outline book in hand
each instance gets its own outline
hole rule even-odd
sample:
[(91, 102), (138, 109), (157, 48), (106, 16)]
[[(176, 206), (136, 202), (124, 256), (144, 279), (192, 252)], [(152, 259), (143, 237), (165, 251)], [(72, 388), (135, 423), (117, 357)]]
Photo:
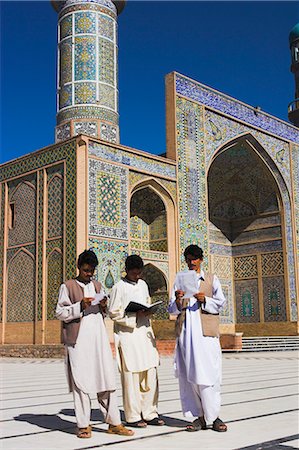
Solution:
[(130, 301), (125, 310), (125, 313), (135, 313), (142, 310), (147, 312), (154, 313), (158, 310), (158, 307), (164, 302), (162, 301), (158, 301), (150, 305), (145, 305), (134, 301)]

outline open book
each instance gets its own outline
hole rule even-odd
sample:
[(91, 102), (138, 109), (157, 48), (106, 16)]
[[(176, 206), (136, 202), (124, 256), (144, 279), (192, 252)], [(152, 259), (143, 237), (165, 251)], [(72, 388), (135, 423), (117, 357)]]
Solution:
[(134, 313), (141, 310), (147, 311), (151, 313), (155, 313), (158, 309), (159, 305), (163, 304), (163, 301), (158, 301), (150, 305), (145, 305), (134, 301), (130, 301), (125, 310), (125, 313)]

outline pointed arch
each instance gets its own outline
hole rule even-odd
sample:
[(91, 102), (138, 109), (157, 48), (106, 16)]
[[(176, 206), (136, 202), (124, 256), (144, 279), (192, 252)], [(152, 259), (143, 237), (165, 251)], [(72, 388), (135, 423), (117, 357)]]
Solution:
[(35, 318), (35, 296), (36, 292), (35, 287), (35, 256), (25, 248), (21, 247), (15, 254), (8, 263), (7, 270), (7, 294), (6, 317), (6, 322), (34, 322)]
[(168, 319), (167, 307), (168, 303), (168, 292), (167, 279), (165, 275), (161, 269), (154, 264), (155, 263), (150, 262), (150, 263), (145, 264), (143, 271), (143, 279), (147, 282), (152, 302), (162, 301), (163, 303), (158, 310), (154, 315), (153, 319)]
[(9, 245), (17, 245), (31, 243), (35, 242), (36, 230), (36, 189), (34, 185), (27, 181), (21, 181), (12, 192), (10, 196), (10, 204), (14, 204), (14, 210), (13, 217), (14, 215), (13, 225), (9, 229), (8, 235)]
[[(157, 219), (156, 230), (160, 227), (161, 235), (166, 241), (166, 245), (163, 253), (168, 255), (169, 273), (169, 279), (172, 283), (176, 272), (178, 264), (178, 257), (176, 249), (178, 248), (177, 226), (177, 208), (175, 200), (169, 190), (156, 179), (152, 177), (148, 177), (133, 184), (130, 191), (130, 205), (134, 195), (141, 195), (143, 190), (148, 189), (148, 191), (143, 191), (144, 192), (152, 193), (158, 197), (164, 206), (165, 211), (164, 218), (164, 224), (161, 217)], [(142, 250), (142, 244), (134, 239), (134, 231), (131, 227), (130, 240), (130, 246), (132, 250), (138, 251)], [(138, 223), (138, 217), (135, 221), (135, 230), (138, 225), (139, 227), (139, 232), (142, 224)], [(157, 243), (158, 248), (154, 251), (161, 251), (161, 246), (160, 249)], [(154, 205), (150, 205), (151, 209), (153, 209)], [(136, 243), (140, 247), (136, 249)], [(134, 218), (130, 220), (134, 223)]]
[[(210, 226), (210, 241), (214, 260), (221, 259), (220, 255), (231, 255), (234, 267), (235, 302), (237, 322), (242, 323), (281, 321), (288, 320), (290, 313), (290, 295), (287, 274), (289, 261), (285, 259), (286, 247), (293, 258), (292, 239), (288, 238), (287, 230), (285, 224), (290, 218), (290, 196), (288, 187), (282, 172), (273, 159), (256, 138), (251, 133), (245, 133), (232, 139), (218, 147), (210, 161), (208, 169), (208, 178), (209, 218), (213, 225)], [(279, 261), (275, 268), (271, 263), (273, 259)], [(229, 273), (225, 282), (229, 283)], [(250, 297), (250, 309), (247, 304)], [(271, 290), (271, 285), (276, 287)]]

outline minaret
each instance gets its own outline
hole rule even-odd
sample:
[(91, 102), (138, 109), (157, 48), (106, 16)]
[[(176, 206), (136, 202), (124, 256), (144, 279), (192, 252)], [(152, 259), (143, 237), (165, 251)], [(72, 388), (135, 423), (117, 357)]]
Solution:
[(292, 62), (291, 63), (291, 70), (295, 77), (295, 100), (289, 104), (288, 109), (288, 118), (295, 126), (299, 127), (299, 24), (298, 22), (290, 32), (289, 38), (291, 53)]
[(58, 14), (58, 65), (57, 88), (57, 123), (55, 137), (55, 141), (59, 142), (82, 133), (115, 143), (119, 142), (118, 86), (117, 48), (117, 17), (124, 7), (126, 1), (96, 0), (65, 0), (51, 2)]

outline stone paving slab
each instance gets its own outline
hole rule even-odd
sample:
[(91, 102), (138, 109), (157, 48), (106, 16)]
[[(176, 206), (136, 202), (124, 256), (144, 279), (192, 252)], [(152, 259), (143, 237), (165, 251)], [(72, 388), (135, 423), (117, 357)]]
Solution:
[[(107, 425), (102, 422), (95, 398), (92, 403), (93, 407), (92, 416), (93, 435), (91, 439), (78, 439), (75, 434), (75, 421), (72, 397), (67, 391), (63, 360), (56, 359), (35, 359), (3, 358), (1, 362), (1, 417), (1, 429), (0, 448), (12, 450), (78, 450), (97, 449), (106, 447), (117, 450), (130, 449), (174, 450), (179, 449), (225, 450), (246, 449), (299, 449), (298, 431), (298, 353), (293, 351), (234, 354), (223, 354), (223, 378), (221, 418), (228, 424), (229, 429), (228, 433), (217, 433), (210, 430), (188, 433), (184, 431), (188, 421), (182, 416), (177, 381), (173, 375), (172, 358), (163, 357), (159, 369), (160, 395), (159, 410), (168, 425), (164, 427), (148, 427), (144, 430), (136, 430), (133, 438), (111, 436), (106, 433)], [(118, 383), (117, 388), (120, 410), (122, 406), (119, 376), (115, 367)]]

